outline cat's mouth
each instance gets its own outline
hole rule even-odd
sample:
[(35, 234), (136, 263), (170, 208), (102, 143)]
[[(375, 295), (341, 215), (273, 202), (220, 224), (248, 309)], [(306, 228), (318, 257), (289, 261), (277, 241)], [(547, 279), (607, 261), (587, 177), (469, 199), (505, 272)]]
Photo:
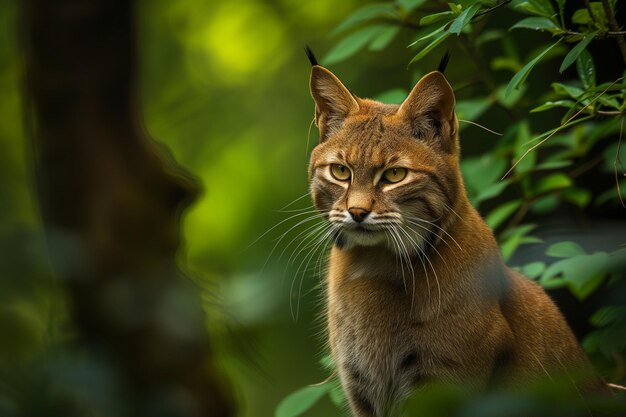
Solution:
[(369, 225), (357, 224), (350, 225), (342, 225), (342, 233), (349, 243), (356, 246), (373, 246), (385, 242), (385, 234), (383, 229), (379, 227)]
[(354, 224), (343, 224), (341, 228), (345, 231), (360, 234), (373, 234), (382, 233), (383, 229), (380, 227), (375, 225), (371, 225), (360, 223)]

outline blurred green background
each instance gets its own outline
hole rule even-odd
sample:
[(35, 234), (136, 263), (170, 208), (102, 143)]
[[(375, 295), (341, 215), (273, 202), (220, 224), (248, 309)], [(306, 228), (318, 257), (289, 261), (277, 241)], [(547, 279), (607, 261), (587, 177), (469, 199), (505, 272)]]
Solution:
[[(220, 300), (218, 304), (207, 303), (207, 328), (216, 346), (218, 362), (225, 369), (237, 396), (241, 417), (272, 416), (279, 401), (297, 388), (325, 380), (330, 375), (319, 363), (324, 353), (323, 296), (315, 270), (317, 254), (307, 266), (307, 250), (296, 239), (298, 226), (277, 242), (301, 217), (276, 225), (310, 203), (306, 195), (308, 154), (317, 141), (316, 127), (311, 128), (314, 106), (308, 91), (309, 64), (302, 49), (308, 43), (321, 58), (342, 38), (329, 36), (335, 26), (364, 4), (360, 1), (228, 0), (143, 0), (138, 3), (138, 16), (141, 95), (146, 127), (152, 137), (169, 147), (177, 160), (202, 180), (203, 195), (184, 217), (184, 247), (180, 254), (181, 264), (206, 284), (206, 289)], [(49, 268), (33, 186), (32, 157), (22, 123), (22, 61), (17, 32), (18, 0), (3, 0), (0, 6), (0, 220), (0, 410), (11, 410), (13, 398), (28, 395), (29, 372), (44, 360), (47, 353), (72, 336), (67, 327), (63, 293)], [(452, 60), (447, 75), (468, 109), (481, 104), (477, 90), (466, 84), (480, 76), (480, 71), (456, 43), (440, 47), (420, 61), (407, 67), (416, 50), (405, 47), (415, 39), (415, 29), (405, 26), (382, 51), (363, 50), (329, 67), (360, 97), (375, 97), (385, 94), (392, 101), (410, 89), (419, 76), (435, 68), (444, 49), (452, 49)], [(544, 259), (545, 243), (582, 239), (586, 251), (611, 251), (624, 244), (624, 214), (613, 193), (608, 206), (554, 207), (548, 217), (539, 209), (531, 219), (539, 225), (541, 240), (514, 243), (509, 263), (520, 266)], [(477, 156), (497, 148), (498, 137), (466, 124), (461, 137), (464, 157)], [(589, 332), (588, 318), (605, 299), (597, 299), (583, 308), (569, 300), (567, 291), (559, 295), (570, 309), (579, 337)], [(502, 133), (513, 123), (506, 106), (494, 106), (475, 116), (483, 124)], [(607, 153), (606, 169), (581, 180), (594, 196), (615, 188), (611, 170), (611, 153)], [(531, 76), (529, 90), (539, 97), (558, 71), (556, 60)], [(514, 33), (524, 55), (529, 54), (551, 35), (543, 33)], [(535, 133), (558, 126), (562, 114), (547, 112), (532, 118)], [(502, 189), (480, 209), (484, 214), (513, 198)], [(326, 397), (306, 416), (332, 416), (336, 409)], [(599, 78), (623, 73), (623, 68), (605, 68), (602, 59), (596, 59)], [(514, 23), (520, 17), (509, 11), (497, 16), (500, 27)], [(505, 86), (513, 73), (501, 70), (494, 71)], [(601, 45), (597, 57), (615, 48)], [(610, 142), (615, 142), (617, 129), (613, 126)], [(484, 65), (490, 65), (492, 57), (484, 57)], [(492, 169), (487, 160), (484, 170)]]

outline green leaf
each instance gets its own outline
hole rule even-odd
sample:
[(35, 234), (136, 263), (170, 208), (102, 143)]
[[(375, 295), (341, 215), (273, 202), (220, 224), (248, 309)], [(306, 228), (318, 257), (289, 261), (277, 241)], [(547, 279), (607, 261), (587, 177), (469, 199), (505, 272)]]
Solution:
[(583, 300), (589, 296), (603, 281), (607, 270), (609, 255), (604, 252), (599, 252), (589, 255), (579, 255), (561, 260), (549, 266), (543, 274), (541, 280), (542, 284), (546, 282), (552, 281), (555, 276), (560, 275), (567, 285), (570, 290), (578, 299)]
[(579, 100), (578, 99), (585, 94), (585, 91), (577, 87), (555, 82), (551, 84), (554, 91), (558, 94), (564, 95), (568, 95), (572, 98)]
[(486, 30), (480, 33), (476, 38), (475, 43), (476, 47), (479, 47), (484, 44), (497, 40), (501, 40), (504, 35), (504, 31), (496, 29), (491, 30)]
[(533, 113), (540, 112), (548, 110), (553, 108), (560, 107), (571, 108), (576, 104), (574, 101), (570, 100), (559, 100), (555, 101), (548, 101), (542, 105), (534, 108), (529, 112)]
[(438, 36), (445, 32), (445, 28), (446, 24), (429, 33), (425, 35), (420, 37), (416, 40), (407, 46), (411, 47), (427, 39)]
[(555, 210), (558, 206), (560, 202), (559, 198), (554, 195), (548, 195), (533, 202), (531, 209), (532, 213), (535, 214), (544, 215), (549, 213)]
[(546, 17), (552, 17), (555, 13), (554, 9), (551, 4), (549, 0), (528, 0), (515, 6), (525, 10), (530, 13)]
[(553, 257), (564, 258), (568, 258), (585, 254), (585, 252), (577, 243), (570, 241), (563, 241), (551, 245), (546, 251), (546, 255)]
[(561, 195), (563, 199), (579, 207), (586, 207), (589, 203), (591, 201), (592, 195), (590, 191), (582, 188), (571, 188), (563, 191)]
[(508, 261), (518, 248), (522, 245), (530, 243), (539, 243), (543, 242), (542, 240), (533, 236), (527, 236), (519, 231), (515, 229), (515, 233), (509, 233), (510, 230), (507, 230), (507, 232), (503, 233), (501, 238), (500, 249), (503, 258)]
[(569, 259), (568, 267), (564, 272), (563, 277), (566, 281), (571, 292), (580, 300), (584, 300), (595, 291), (603, 281), (605, 276), (604, 272), (606, 261), (608, 257), (607, 253), (600, 252), (595, 254), (579, 257)]
[(521, 65), (517, 58), (509, 57), (499, 56), (494, 58), (491, 62), (491, 68), (497, 71), (500, 70), (509, 70), (513, 72), (517, 72), (521, 69)]
[(592, 40), (594, 39), (598, 32), (592, 32), (586, 35), (577, 45), (573, 47), (570, 51), (565, 57), (559, 69), (559, 72), (562, 73), (573, 63)]
[(308, 386), (300, 389), (290, 394), (282, 400), (276, 408), (275, 417), (294, 417), (299, 416), (308, 410), (328, 392), (330, 388), (330, 384), (321, 384), (323, 385)]
[(626, 247), (621, 248), (615, 251), (610, 254), (609, 265), (607, 269), (608, 273), (615, 274), (622, 274), (626, 269)]
[(373, 51), (378, 51), (383, 49), (387, 47), (389, 43), (393, 40), (399, 31), (401, 26), (389, 26), (382, 30), (374, 39), (369, 45), (369, 49)]
[(406, 12), (410, 12), (415, 9), (426, 3), (426, 0), (398, 0), (398, 3)]
[(534, 189), (533, 195), (538, 195), (546, 192), (569, 187), (572, 185), (572, 181), (566, 174), (560, 173), (554, 173), (540, 179)]
[(579, 9), (574, 12), (572, 16), (572, 23), (582, 25), (589, 25), (592, 21), (587, 9), (583, 8), (584, 9)]
[(599, 96), (597, 101), (606, 106), (608, 106), (617, 110), (621, 110), (624, 104), (620, 103), (621, 102), (617, 100), (621, 100), (622, 96), (621, 94), (617, 94), (613, 95), (610, 96), (605, 94), (606, 95)]
[(488, 98), (479, 98), (475, 99), (465, 100), (460, 100), (456, 102), (455, 111), (459, 119), (468, 120), (473, 121), (477, 119), (489, 108), (492, 103)]
[(589, 352), (600, 352), (607, 358), (614, 358), (614, 353), (621, 351), (626, 347), (626, 340), (623, 336), (626, 332), (626, 324), (622, 323), (619, 323), (604, 329), (600, 329), (592, 332), (583, 340), (583, 347)]
[(319, 361), (319, 364), (326, 370), (334, 372), (335, 370), (335, 366), (332, 357), (330, 353), (323, 355), (322, 357)]
[(551, 289), (560, 288), (564, 287), (567, 283), (564, 279), (558, 278), (552, 278), (552, 279), (545, 281), (541, 282), (541, 284), (544, 288), (549, 290)]
[(455, 15), (453, 12), (449, 11), (444, 11), (446, 12), (442, 12), (436, 13), (422, 17), (419, 21), (419, 25), (421, 26), (425, 26), (451, 17)]
[(596, 82), (595, 67), (593, 59), (590, 53), (584, 48), (576, 60), (576, 65), (578, 74), (585, 88), (592, 88), (596, 86)]
[(611, 305), (603, 307), (597, 311), (591, 316), (590, 321), (592, 324), (598, 327), (602, 327), (610, 325), (616, 322), (622, 322), (626, 321), (626, 306), (617, 306)]
[(500, 86), (496, 91), (496, 95), (498, 102), (507, 108), (514, 108), (519, 101), (524, 95), (527, 89), (527, 86), (523, 85), (521, 87), (512, 91), (510, 95), (506, 95), (506, 86)]
[(464, 5), (451, 2), (449, 2), (447, 3), (449, 8), (453, 13), (457, 15), (460, 14), (463, 9), (463, 6)]
[(502, 158), (492, 154), (484, 154), (483, 156), (464, 159), (461, 165), (463, 176), (467, 187), (473, 191), (477, 192), (499, 181), (506, 168), (506, 161)]
[(407, 91), (401, 88), (393, 88), (395, 89), (388, 90), (382, 93), (375, 97), (378, 101), (389, 104), (401, 104), (405, 100), (408, 95)]
[(415, 62), (416, 62), (422, 58), (451, 35), (451, 33), (447, 32), (443, 32), (438, 36), (428, 45), (424, 48), (417, 54), (413, 57), (409, 64), (410, 65)]
[(521, 236), (513, 236), (507, 239), (500, 243), (500, 248), (502, 256), (506, 262), (508, 261), (515, 251), (521, 244)]
[(523, 224), (508, 229), (503, 232), (501, 236), (502, 239), (507, 239), (513, 236), (525, 236), (536, 228), (536, 224)]
[(340, 384), (336, 378), (332, 382), (332, 387), (329, 393), (329, 396), (334, 405), (340, 408), (344, 408), (346, 404), (346, 400), (344, 392)]
[(517, 174), (522, 174), (531, 171), (535, 165), (536, 157), (535, 152), (531, 152), (522, 158), (531, 139), (531, 134), (528, 120), (524, 120), (518, 124), (517, 136), (515, 143), (514, 159), (518, 162), (514, 169)]
[(589, 7), (591, 10), (592, 15), (590, 20), (593, 25), (597, 28), (603, 31), (608, 29), (609, 25), (607, 17), (605, 13), (604, 7), (601, 1), (597, 1), (595, 2), (590, 2)]
[(518, 88), (519, 85), (523, 84), (525, 80), (528, 76), (530, 72), (539, 61), (553, 48), (561, 42), (559, 40), (547, 48), (536, 57), (525, 65), (519, 72), (514, 75), (507, 86), (505, 96), (509, 96), (513, 90)]
[(544, 263), (542, 262), (533, 262), (531, 263), (523, 266), (522, 269), (522, 273), (527, 277), (533, 279), (539, 277), (546, 267)]
[(398, 18), (397, 14), (392, 3), (377, 3), (373, 4), (370, 4), (359, 9), (352, 14), (338, 25), (330, 34), (331, 37), (354, 27), (364, 22), (377, 17), (383, 17)]
[[(572, 165), (573, 162), (570, 160), (554, 160), (552, 161), (548, 161), (541, 163), (536, 166), (534, 170), (536, 171), (543, 170), (548, 170), (562, 168)], [(566, 192), (570, 190), (568, 190), (563, 191)]]
[(361, 49), (387, 27), (386, 25), (375, 25), (371, 26), (368, 26), (352, 33), (343, 39), (332, 48), (324, 58), (323, 62), (327, 65), (336, 63), (346, 59), (353, 55)]
[(524, 28), (524, 29), (541, 30), (557, 30), (561, 29), (550, 19), (545, 17), (528, 17), (518, 22), (512, 26), (509, 30)]
[(593, 88), (590, 88), (586, 91), (590, 92), (594, 92), (615, 91), (622, 90), (626, 89), (626, 83), (612, 82), (607, 82), (599, 85)]
[(524, 244), (533, 243), (543, 243), (545, 242), (541, 239), (537, 237), (533, 236), (525, 236), (521, 238), (520, 242)]
[(498, 207), (490, 212), (485, 218), (486, 223), (493, 229), (497, 228), (499, 226), (508, 218), (520, 207), (522, 203), (522, 199), (518, 199), (506, 203)]
[(480, 3), (476, 3), (471, 6), (463, 11), (454, 21), (448, 30), (448, 32), (453, 33), (460, 35), (462, 30), (471, 20), (480, 8)]
[(497, 182), (482, 190), (478, 193), (472, 201), (474, 204), (478, 204), (481, 202), (497, 196), (510, 184), (510, 180), (503, 180), (498, 182)]
[(504, 259), (508, 260), (519, 246), (525, 243), (529, 243), (542, 242), (539, 239), (527, 236), (536, 226), (532, 224), (526, 224), (518, 226), (506, 230), (502, 233), (499, 239), (501, 252)]

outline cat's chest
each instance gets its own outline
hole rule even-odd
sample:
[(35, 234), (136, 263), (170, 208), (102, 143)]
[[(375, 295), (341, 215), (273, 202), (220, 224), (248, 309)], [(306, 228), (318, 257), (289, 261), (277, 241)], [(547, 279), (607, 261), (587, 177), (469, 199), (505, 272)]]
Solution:
[(364, 276), (345, 280), (329, 290), (328, 311), (330, 342), (337, 360), (348, 365), (353, 373), (364, 375), (371, 379), (387, 380), (391, 382), (403, 374), (402, 379), (416, 379), (421, 375), (430, 373), (432, 361), (427, 339), (430, 332), (419, 318), (420, 307), (412, 297), (409, 288), (405, 289), (403, 284), (386, 281)]
[(434, 318), (432, 304), (427, 302), (428, 293), (420, 298), (419, 292), (409, 279), (406, 283), (369, 275), (351, 276), (345, 274), (340, 278), (331, 276), (328, 295), (328, 318), (330, 342), (334, 357), (347, 375), (351, 374), (357, 379), (400, 389), (409, 387), (430, 380), (443, 378), (455, 369), (462, 367), (462, 345), (455, 346), (454, 341), (448, 339), (458, 325), (446, 317)]

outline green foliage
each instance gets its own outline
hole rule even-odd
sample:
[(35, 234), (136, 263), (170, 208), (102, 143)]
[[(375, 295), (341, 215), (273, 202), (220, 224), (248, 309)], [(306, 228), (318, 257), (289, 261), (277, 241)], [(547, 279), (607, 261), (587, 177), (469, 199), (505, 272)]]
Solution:
[(298, 416), (310, 409), (321, 397), (329, 392), (329, 384), (320, 384), (322, 385), (308, 386), (300, 389), (287, 396), (277, 407), (275, 417), (293, 417)]
[[(604, 58), (592, 54), (592, 46), (601, 40), (612, 43), (616, 57), (620, 52), (613, 40), (610, 21), (615, 18), (615, 1), (609, 2), (611, 13), (607, 13), (602, 2), (579, 3), (578, 9), (566, 9), (566, 0), (529, 0), (525, 1), (459, 1), (448, 3), (391, 1), (362, 7), (342, 22), (332, 36), (342, 34), (325, 63), (342, 61), (367, 46), (378, 54), (392, 54), (399, 39), (408, 39), (411, 56), (405, 59), (411, 69), (419, 62), (436, 60), (443, 49), (455, 49), (447, 75), (453, 86), (472, 91), (457, 96), (456, 112), (460, 122), (462, 146), (466, 146), (467, 121), (495, 120), (491, 113), (506, 114), (509, 120), (501, 125), (502, 137), (484, 141), (490, 145), (479, 154), (463, 154), (461, 167), (468, 196), (496, 232), (503, 258), (512, 263), (522, 245), (540, 249), (544, 244), (540, 225), (550, 215), (571, 210), (583, 217), (598, 207), (615, 208), (620, 206), (620, 193), (626, 190), (622, 160), (626, 160), (626, 147), (621, 146), (621, 124), (626, 111), (626, 86), (624, 75), (605, 80)], [(626, 310), (622, 298), (614, 295), (626, 285), (626, 249), (586, 251), (578, 242), (563, 240), (543, 248), (544, 257), (515, 267), (548, 289), (565, 288), (579, 300), (598, 299), (606, 301), (589, 320), (595, 328), (584, 338), (584, 348), (592, 355), (599, 354), (605, 358), (599, 366), (611, 380), (623, 383), (625, 376), (620, 364), (626, 354)], [(553, 415), (550, 406), (562, 413), (585, 414), (587, 405), (577, 403), (570, 411), (525, 394), (477, 399), (475, 404), (458, 393), (439, 387), (433, 393), (421, 395), (409, 408), (412, 415), (511, 415), (512, 404), (519, 404), (519, 415)], [(376, 96), (385, 103), (400, 103), (412, 85), (397, 85)], [(381, 32), (362, 40), (362, 30), (396, 24), (398, 31), (383, 36)], [(590, 176), (607, 181), (600, 191), (585, 178)], [(558, 59), (558, 71), (547, 63)], [(516, 22), (505, 27), (503, 21)], [(342, 46), (348, 38), (350, 45)]]
[(505, 95), (508, 96), (510, 95), (513, 89), (517, 89), (526, 79), (531, 71), (554, 47), (558, 45), (559, 42), (556, 42), (548, 47), (533, 59), (526, 64), (522, 69), (515, 74), (507, 86)]
[(584, 37), (577, 45), (575, 45), (565, 57), (559, 69), (561, 73), (571, 65), (585, 49), (592, 40), (594, 39), (598, 32), (591, 32)]

